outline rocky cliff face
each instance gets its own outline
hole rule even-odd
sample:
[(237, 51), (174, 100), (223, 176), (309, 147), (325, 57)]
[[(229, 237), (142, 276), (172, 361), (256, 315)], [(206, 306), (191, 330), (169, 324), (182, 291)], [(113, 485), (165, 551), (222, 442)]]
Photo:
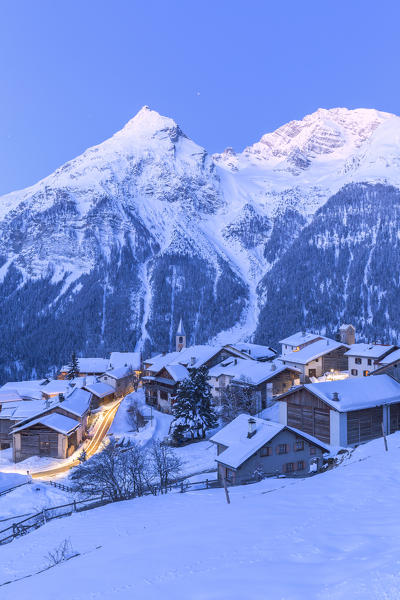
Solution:
[[(271, 344), (280, 334), (278, 319), (284, 332), (307, 325), (334, 328), (340, 319), (355, 321), (362, 332), (369, 336), (383, 327), (387, 336), (398, 336), (400, 323), (388, 323), (397, 307), (390, 277), (379, 279), (379, 292), (374, 286), (378, 273), (374, 265), (397, 250), (397, 189), (400, 185), (400, 118), (373, 110), (322, 109), (300, 121), (294, 121), (267, 135), (239, 155), (231, 149), (213, 157), (187, 137), (174, 121), (144, 107), (118, 134), (66, 164), (31, 188), (0, 197), (0, 237), (1, 379), (39, 374), (66, 361), (74, 348), (85, 355), (104, 355), (113, 350), (141, 349), (145, 353), (172, 348), (178, 319), (182, 314), (190, 343), (255, 336)], [(369, 300), (355, 305), (351, 298), (352, 270), (367, 269), (365, 285), (370, 291)], [(375, 249), (367, 263), (348, 258), (356, 252), (353, 242), (367, 257), (372, 241)], [(334, 270), (342, 269), (333, 298), (327, 265)], [(320, 293), (294, 301), (305, 284)], [(321, 318), (313, 321), (314, 303), (318, 303)], [(383, 218), (389, 205), (395, 219)], [(316, 248), (311, 264), (306, 251)], [(375, 237), (371, 238), (371, 224), (375, 223)], [(304, 261), (314, 276), (304, 272)], [(326, 260), (333, 253), (336, 263)]]

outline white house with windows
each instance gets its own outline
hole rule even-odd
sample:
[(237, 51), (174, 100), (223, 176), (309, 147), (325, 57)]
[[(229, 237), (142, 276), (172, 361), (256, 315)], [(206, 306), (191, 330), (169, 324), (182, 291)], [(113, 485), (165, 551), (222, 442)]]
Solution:
[(317, 341), (324, 339), (322, 335), (302, 331), (304, 332), (298, 332), (280, 341), (279, 344), (281, 344), (281, 352), (282, 356), (293, 352), (297, 352), (301, 350), (305, 347)]
[(380, 362), (397, 349), (397, 346), (391, 345), (359, 343), (351, 345), (348, 351), (344, 355), (348, 357), (348, 361), (349, 377), (356, 377), (367, 376), (380, 367)]
[[(300, 371), (300, 380), (302, 383), (316, 379), (329, 372), (347, 371), (348, 366), (348, 360), (345, 354), (349, 347), (341, 342), (336, 341), (326, 337), (318, 336), (317, 339), (305, 338), (305, 336), (297, 334), (281, 342), (285, 348), (279, 360), (285, 365)], [(295, 349), (288, 351), (293, 342)], [(284, 343), (288, 341), (289, 339), (291, 343)]]

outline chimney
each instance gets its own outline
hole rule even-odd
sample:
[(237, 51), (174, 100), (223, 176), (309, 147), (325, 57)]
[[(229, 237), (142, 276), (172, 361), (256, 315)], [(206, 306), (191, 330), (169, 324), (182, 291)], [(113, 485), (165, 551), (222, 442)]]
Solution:
[(237, 360), (235, 357), (234, 361), (234, 365), (237, 365)]
[(65, 397), (64, 399), (64, 395), (63, 393), (59, 393), (59, 401), (60, 403), (64, 401)]
[(251, 417), (251, 418), (248, 419), (248, 432), (247, 436), (248, 438), (252, 438), (255, 434), (256, 433), (256, 429), (255, 427), (256, 423), (255, 419)]
[(275, 363), (271, 363), (271, 371), (277, 370), (276, 369), (277, 367)]
[(339, 401), (339, 396), (338, 392), (333, 392), (332, 396), (332, 400), (337, 401)]

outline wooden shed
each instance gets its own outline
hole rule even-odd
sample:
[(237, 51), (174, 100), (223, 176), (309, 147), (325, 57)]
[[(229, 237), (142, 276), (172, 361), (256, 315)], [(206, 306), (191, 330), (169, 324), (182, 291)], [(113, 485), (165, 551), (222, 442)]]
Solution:
[(55, 458), (65, 458), (69, 456), (76, 450), (80, 443), (82, 438), (82, 427), (79, 421), (57, 413), (53, 413), (38, 418), (13, 429), (13, 453), (14, 461), (17, 462), (33, 456), (43, 456)]

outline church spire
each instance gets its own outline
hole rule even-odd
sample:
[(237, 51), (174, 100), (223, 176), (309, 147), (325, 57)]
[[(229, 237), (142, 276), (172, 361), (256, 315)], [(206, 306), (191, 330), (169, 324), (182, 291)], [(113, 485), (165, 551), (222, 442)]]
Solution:
[(178, 328), (176, 332), (176, 351), (180, 351), (185, 348), (186, 348), (186, 336), (182, 321), (182, 317), (179, 322)]

